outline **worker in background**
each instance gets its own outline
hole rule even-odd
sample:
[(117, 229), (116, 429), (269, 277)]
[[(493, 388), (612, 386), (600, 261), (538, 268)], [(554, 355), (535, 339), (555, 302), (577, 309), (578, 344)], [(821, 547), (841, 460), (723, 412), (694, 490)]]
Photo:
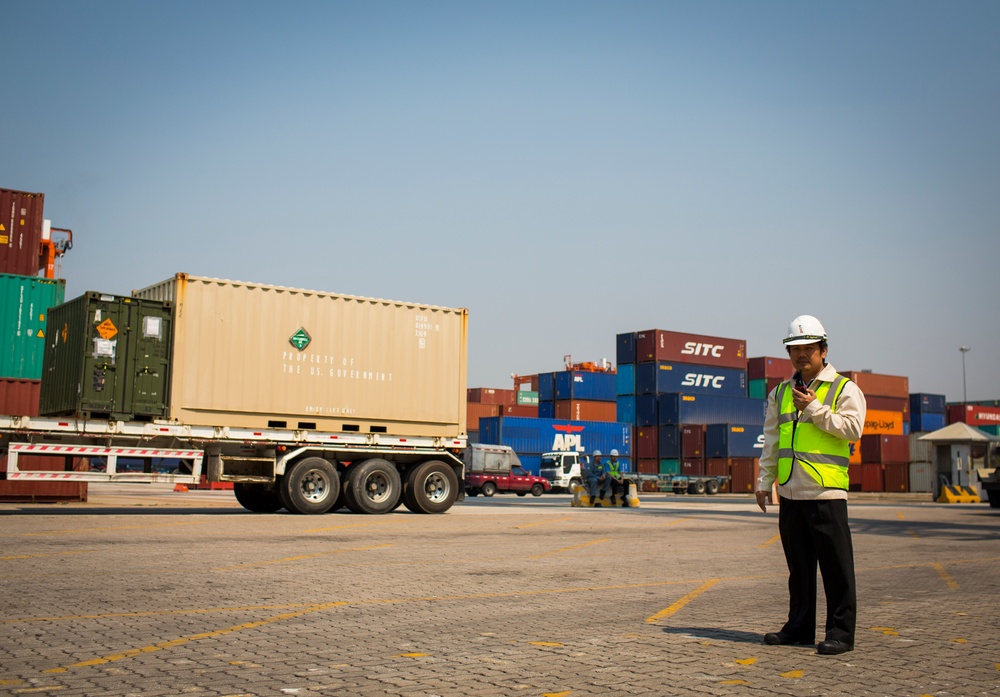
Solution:
[(813, 644), (815, 640), (817, 601), (817, 564), (822, 575), (827, 607), (824, 639), (816, 646), (819, 654), (839, 654), (853, 650), (857, 608), (853, 549), (847, 509), (850, 443), (860, 440), (866, 413), (866, 398), (855, 383), (840, 375), (826, 360), (828, 351), (827, 334), (822, 324), (813, 316), (803, 315), (794, 319), (783, 342), (796, 371), (792, 378), (778, 385), (768, 396), (759, 477), (756, 484), (756, 502), (763, 512), (771, 501), (772, 484), (777, 480), (779, 499), (779, 531), (789, 572), (789, 615), (780, 631), (764, 634), (765, 644)]
[(611, 506), (617, 506), (617, 496), (622, 495), (623, 505), (627, 505), (623, 491), (623, 474), (621, 470), (621, 465), (618, 459), (619, 453), (617, 449), (610, 450), (610, 456), (604, 467), (611, 493)]
[(599, 500), (603, 498), (604, 492), (607, 489), (605, 469), (604, 465), (601, 461), (602, 454), (600, 450), (594, 450), (590, 461), (587, 466), (585, 474), (587, 491), (594, 506), (600, 506)]

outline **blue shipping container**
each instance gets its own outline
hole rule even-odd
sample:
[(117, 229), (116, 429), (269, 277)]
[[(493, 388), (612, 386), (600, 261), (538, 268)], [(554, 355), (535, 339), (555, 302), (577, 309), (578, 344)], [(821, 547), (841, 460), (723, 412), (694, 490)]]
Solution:
[(555, 418), (555, 403), (552, 401), (540, 401), (538, 405), (538, 418)]
[(616, 363), (620, 366), (625, 363), (635, 363), (636, 353), (636, 345), (635, 332), (630, 332), (616, 335)]
[(658, 395), (658, 412), (660, 425), (736, 423), (743, 424), (763, 425), (765, 417), (767, 400), (760, 399), (672, 393)]
[(617, 448), (622, 459), (631, 457), (632, 424), (618, 422), (573, 421), (523, 417), (500, 417), (480, 418), (480, 442), (510, 446), (520, 457), (554, 451), (574, 451), (592, 453), (596, 448), (606, 454)]
[(583, 371), (565, 371), (555, 374), (555, 400), (616, 401), (616, 375), (612, 373), (599, 373)]
[(617, 365), (616, 390), (617, 396), (626, 396), (635, 394), (635, 365), (630, 363), (622, 364)]
[(636, 394), (657, 394), (678, 392), (736, 397), (747, 397), (747, 385), (746, 370), (689, 364), (658, 361), (638, 364), (636, 370)]
[(679, 426), (668, 426), (658, 426), (658, 454), (660, 459), (679, 459), (681, 456), (681, 430)]
[(541, 459), (541, 455), (524, 455), (518, 454), (518, 458), (523, 468), (531, 474), (539, 477)]
[(657, 395), (636, 395), (636, 415), (635, 422), (637, 426), (654, 426), (658, 425), (658, 400)]
[(632, 423), (636, 423), (636, 398), (633, 394), (629, 396), (619, 396), (616, 401), (617, 407), (617, 420), (621, 422)]
[(934, 413), (943, 414), (947, 412), (946, 399), (945, 395), (930, 394), (922, 393), (911, 393), (909, 396), (911, 414), (919, 412), (924, 413)]
[(707, 458), (759, 458), (762, 452), (764, 437), (762, 424), (710, 424), (706, 426), (705, 439), (705, 452)]
[(555, 373), (540, 373), (538, 376), (538, 396), (540, 402), (545, 401), (552, 402), (555, 398)]
[(911, 432), (931, 432), (943, 428), (946, 424), (947, 419), (946, 414), (940, 413), (917, 412), (911, 411), (909, 424), (911, 428)]

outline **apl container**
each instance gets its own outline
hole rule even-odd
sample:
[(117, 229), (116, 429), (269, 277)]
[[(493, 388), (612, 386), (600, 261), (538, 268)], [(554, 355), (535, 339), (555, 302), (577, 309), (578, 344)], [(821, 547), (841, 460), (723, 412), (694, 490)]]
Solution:
[(764, 438), (763, 425), (729, 424), (711, 424), (706, 426), (705, 437), (705, 444), (706, 458), (759, 458), (763, 448)]
[(602, 373), (583, 371), (564, 371), (555, 374), (555, 400), (581, 400), (614, 402), (616, 398), (616, 375), (612, 373)]
[(658, 394), (670, 392), (679, 392), (736, 397), (747, 397), (746, 371), (735, 369), (692, 364), (656, 361), (638, 364), (636, 368), (636, 394)]
[(724, 338), (653, 329), (636, 333), (636, 363), (655, 361), (687, 363), (717, 367), (727, 367), (746, 371), (746, 340)]
[(51, 279), (5, 274), (0, 274), (0, 345), (0, 378), (39, 380), (42, 376), (45, 347), (45, 331), (47, 314), (50, 308), (63, 303), (65, 294), (65, 281), (61, 279)]
[(766, 400), (734, 397), (672, 393), (658, 395), (658, 411), (660, 424), (667, 425), (727, 423), (756, 424), (763, 425), (766, 411)]
[(172, 278), (134, 293), (134, 297), (175, 302), (175, 316), (169, 418), (188, 424), (264, 428), (278, 428), (451, 437), (466, 433), (467, 310), (177, 274)]
[(87, 418), (146, 419), (166, 416), (170, 366), (172, 307), (170, 303), (90, 292), (49, 310), (39, 413), (50, 416), (71, 415)]
[(494, 417), (480, 420), (480, 438), (482, 442), (509, 446), (523, 459), (525, 454), (537, 454), (563, 451), (591, 453), (596, 449), (607, 455), (613, 449), (618, 449), (621, 458), (632, 457), (632, 424), (618, 422), (574, 421), (539, 418), (535, 419), (518, 417)]
[(0, 273), (27, 276), (36, 276), (39, 270), (44, 207), (44, 194), (24, 192), (0, 188)]

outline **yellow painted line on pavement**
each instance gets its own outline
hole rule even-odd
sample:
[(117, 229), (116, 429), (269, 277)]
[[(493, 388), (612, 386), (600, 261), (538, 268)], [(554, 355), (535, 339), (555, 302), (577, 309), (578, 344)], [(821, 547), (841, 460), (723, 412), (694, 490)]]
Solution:
[(572, 691), (561, 691), (563, 692), (547, 693), (543, 693), (542, 697), (569, 697), (572, 693)]
[(750, 684), (748, 681), (741, 679), (732, 679), (728, 680), (723, 680), (718, 683), (724, 685), (746, 685)]
[(669, 617), (677, 612), (700, 595), (711, 588), (721, 580), (717, 578), (708, 580), (696, 589), (666, 608), (646, 619), (646, 623), (654, 623), (663, 618)]
[(189, 522), (184, 521), (168, 523), (124, 526), (107, 527), (99, 528), (75, 529), (57, 530), (26, 533), (20, 533), (14, 536), (43, 536), (82, 533), (104, 532), (136, 529), (147, 530), (151, 528), (201, 525), (205, 523), (198, 521), (193, 521)]
[(309, 529), (302, 531), (305, 533), (328, 532), (326, 531), (340, 530), (352, 528), (376, 526), (377, 525), (385, 525), (398, 524), (406, 521), (403, 519), (391, 519), (391, 520), (360, 523), (355, 523), (333, 526)]
[(347, 604), (342, 601), (333, 602), (310, 606), (304, 609), (292, 612), (280, 614), (263, 620), (248, 622), (217, 630), (195, 634), (117, 653), (61, 667), (45, 670), (44, 673), (62, 673), (75, 668), (91, 667), (108, 663), (183, 645), (188, 643), (222, 636), (247, 629), (251, 629), (335, 607)]
[(780, 673), (780, 677), (788, 679), (798, 679), (803, 677), (804, 671), (800, 669), (796, 670), (792, 670)]
[(12, 691), (12, 694), (23, 694), (55, 691), (67, 689), (66, 686), (38, 686), (40, 687), (23, 688), (17, 689)]
[(755, 657), (749, 657), (745, 659), (738, 659), (734, 662), (741, 665), (752, 665), (756, 662), (757, 658)]
[(954, 579), (946, 570), (942, 564), (937, 562), (935, 562), (931, 565), (938, 574), (945, 582), (950, 589), (956, 590), (960, 588), (959, 584)]
[(280, 610), (312, 607), (312, 604), (298, 604), (266, 605), (235, 607), (225, 607), (202, 609), (194, 609), (159, 611), (145, 611), (125, 613), (109, 613), (82, 615), (52, 616), (31, 618), (9, 619), (0, 619), (0, 624), (26, 623), (33, 622), (69, 621), (116, 618), (129, 618), (167, 616), (175, 616), (193, 614), (209, 614), (263, 610)]
[(529, 523), (513, 527), (515, 529), (520, 529), (533, 526), (568, 521), (574, 519), (570, 517), (566, 517), (564, 518), (560, 518)]
[(401, 657), (414, 658), (427, 657), (431, 655), (426, 653), (406, 653), (398, 655)]
[(390, 547), (393, 545), (385, 542), (384, 544), (362, 547), (341, 549), (283, 558), (274, 560), (255, 562), (224, 567), (218, 567), (211, 570), (213, 571), (227, 571), (254, 568), (264, 566), (291, 562), (317, 558), (350, 552), (363, 551), (368, 551)]
[(683, 517), (663, 524), (662, 526), (672, 526), (680, 523), (686, 521), (691, 520), (694, 518), (689, 516), (687, 517)]
[(897, 512), (897, 515), (898, 519), (902, 520), (905, 519), (904, 516), (905, 515), (901, 512)]
[(774, 536), (762, 544), (758, 545), (758, 549), (762, 549), (767, 547), (775, 542), (780, 540), (780, 534)]
[(71, 555), (97, 552), (97, 550), (77, 550), (75, 551), (71, 551), (46, 553), (15, 555), (0, 557), (0, 561), (6, 561), (27, 559), (47, 557)]
[(540, 558), (569, 551), (573, 551), (590, 546), (610, 541), (611, 538), (605, 538), (596, 540), (577, 545), (530, 556), (529, 558), (534, 559)]

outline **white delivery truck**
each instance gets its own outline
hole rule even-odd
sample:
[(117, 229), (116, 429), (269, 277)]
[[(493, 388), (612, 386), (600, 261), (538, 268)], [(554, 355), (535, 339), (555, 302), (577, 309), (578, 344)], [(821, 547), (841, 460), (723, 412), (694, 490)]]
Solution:
[(402, 504), (416, 513), (443, 513), (464, 496), (464, 466), (461, 456), (466, 447), (467, 310), (447, 308), (180, 274), (125, 297), (91, 293), (49, 311), (41, 391), (41, 416), (0, 415), (0, 477), (14, 481), (147, 482), (189, 483), (232, 482), (237, 501), (250, 511), (319, 514), (345, 506), (358, 513), (386, 513)]

